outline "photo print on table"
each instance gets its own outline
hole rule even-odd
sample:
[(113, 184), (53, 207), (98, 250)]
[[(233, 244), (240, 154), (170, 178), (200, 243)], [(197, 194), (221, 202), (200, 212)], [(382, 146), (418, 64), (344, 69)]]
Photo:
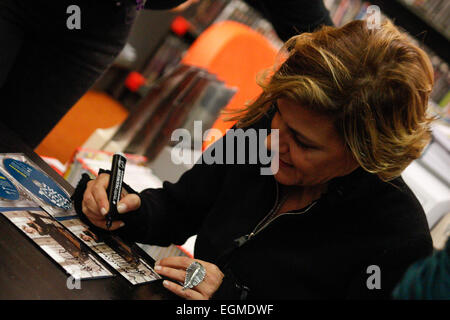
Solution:
[(114, 275), (90, 252), (89, 248), (66, 229), (57, 221), (45, 212), (41, 211), (12, 211), (2, 212), (2, 214), (36, 244), (68, 273), (76, 279), (88, 279), (110, 277)]
[(127, 280), (134, 285), (141, 284), (161, 279), (161, 278), (143, 257), (143, 251), (137, 252), (138, 248), (131, 247), (123, 242), (122, 240), (116, 237), (105, 234), (103, 239), (91, 231), (87, 225), (77, 218), (71, 218), (60, 222), (88, 246), (121, 275)]

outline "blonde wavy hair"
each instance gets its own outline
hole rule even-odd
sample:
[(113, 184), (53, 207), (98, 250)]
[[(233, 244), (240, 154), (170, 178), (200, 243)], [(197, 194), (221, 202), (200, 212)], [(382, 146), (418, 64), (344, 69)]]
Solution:
[(435, 119), (427, 114), (428, 98), (433, 86), (433, 70), (429, 59), (425, 52), (410, 41), (405, 33), (401, 32), (389, 21), (384, 22), (379, 29), (368, 29), (365, 21), (360, 20), (351, 22), (339, 28), (324, 26), (318, 31), (294, 36), (286, 42), (278, 56), (283, 62), (260, 74), (257, 81), (263, 90), (262, 94), (242, 110), (234, 111), (224, 111), (226, 115), (234, 114), (229, 120), (237, 120), (237, 127), (247, 127), (269, 112), (275, 99), (285, 98), (329, 116), (333, 119), (336, 130), (358, 162), (366, 171), (376, 174), (385, 182), (397, 178), (409, 164), (420, 156), (431, 137), (430, 123)]

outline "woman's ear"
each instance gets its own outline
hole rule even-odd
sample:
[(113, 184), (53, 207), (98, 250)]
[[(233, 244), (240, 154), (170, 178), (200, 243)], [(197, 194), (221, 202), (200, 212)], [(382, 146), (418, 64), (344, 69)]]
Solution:
[(357, 161), (352, 152), (347, 147), (346, 150), (347, 155), (346, 160), (346, 170), (345, 170), (347, 173), (348, 174), (352, 172), (357, 169), (360, 165)]

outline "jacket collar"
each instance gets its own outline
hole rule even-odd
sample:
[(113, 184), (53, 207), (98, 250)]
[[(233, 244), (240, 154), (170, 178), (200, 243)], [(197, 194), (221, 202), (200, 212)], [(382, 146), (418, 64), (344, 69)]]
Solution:
[(344, 176), (334, 178), (330, 180), (327, 192), (326, 193), (333, 196), (340, 198), (359, 197), (357, 196), (363, 193), (366, 193), (368, 189), (373, 188), (375, 184), (382, 182), (376, 175), (366, 171), (360, 166), (349, 174)]

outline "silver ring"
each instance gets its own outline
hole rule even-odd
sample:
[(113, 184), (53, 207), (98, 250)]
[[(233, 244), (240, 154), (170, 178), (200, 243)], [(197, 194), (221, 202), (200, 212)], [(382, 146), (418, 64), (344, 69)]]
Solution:
[(206, 271), (204, 267), (198, 262), (192, 262), (186, 270), (186, 274), (184, 284), (182, 289), (183, 291), (194, 287), (201, 283), (204, 279), (206, 275)]

